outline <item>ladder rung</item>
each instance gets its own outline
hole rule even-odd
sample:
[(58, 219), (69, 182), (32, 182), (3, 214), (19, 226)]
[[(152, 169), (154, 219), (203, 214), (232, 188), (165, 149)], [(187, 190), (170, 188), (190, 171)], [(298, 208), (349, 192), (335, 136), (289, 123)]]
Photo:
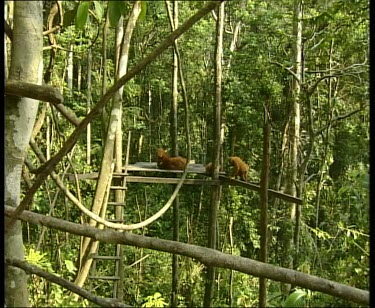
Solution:
[(125, 222), (125, 220), (121, 219), (106, 219), (110, 222)]
[(91, 279), (95, 279), (110, 280), (118, 280), (121, 278), (117, 276), (90, 276), (87, 278)]
[(123, 202), (107, 202), (107, 205), (120, 206), (124, 206), (127, 205)]
[(110, 260), (121, 260), (121, 257), (117, 256), (104, 256), (96, 255), (98, 256), (93, 256), (93, 259)]
[(111, 186), (110, 189), (113, 190), (127, 190), (127, 188), (126, 187), (118, 186)]

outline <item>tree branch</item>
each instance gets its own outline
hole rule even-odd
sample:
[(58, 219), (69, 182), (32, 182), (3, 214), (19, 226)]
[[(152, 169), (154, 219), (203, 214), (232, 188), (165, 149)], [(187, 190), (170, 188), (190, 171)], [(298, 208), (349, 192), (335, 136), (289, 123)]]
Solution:
[(286, 67), (282, 64), (278, 62), (274, 61), (270, 61), (271, 64), (274, 64), (279, 66), (289, 72), (297, 81), (299, 83), (300, 81), (298, 77), (295, 73), (296, 72), (293, 72), (291, 68)]
[(43, 32), (43, 36), (49, 35), (50, 34), (56, 31), (61, 29), (61, 26), (59, 25), (58, 25), (54, 26), (54, 27), (47, 30)]
[(63, 105), (64, 99), (62, 95), (58, 89), (54, 87), (47, 85), (39, 85), (25, 82), (8, 80), (5, 86), (5, 94), (11, 95), (30, 98), (51, 103), (66, 119), (74, 125), (77, 126), (80, 124), (81, 120), (76, 116), (74, 112), (67, 107)]
[[(127, 232), (121, 232), (109, 230), (103, 230), (85, 225), (78, 224), (55, 218), (39, 214), (33, 213), (29, 211), (25, 211), (19, 215), (19, 219), (30, 223), (37, 224), (73, 234), (88, 237), (101, 242), (116, 244), (126, 245), (177, 254), (193, 258), (206, 265), (224, 268), (231, 269), (258, 277), (262, 277), (281, 282), (288, 283), (315, 291), (317, 291), (354, 302), (364, 305), (369, 305), (369, 291), (356, 288), (315, 276), (284, 268), (243, 257), (226, 254), (213, 249), (167, 240), (138, 235)], [(10, 206), (5, 206), (5, 215), (12, 218), (16, 209)]]
[(40, 268), (25, 261), (13, 258), (6, 258), (6, 264), (15, 267), (19, 268), (23, 270), (29, 274), (34, 274), (40, 277), (42, 277), (51, 282), (61, 286), (66, 289), (75, 293), (95, 304), (105, 307), (132, 307), (132, 306), (124, 304), (115, 299), (108, 299), (99, 297), (82, 288), (79, 287), (73, 283), (63, 278), (59, 277)]
[(64, 105), (62, 104), (54, 105), (54, 107), (72, 124), (77, 127), (81, 122), (81, 118), (80, 120), (73, 111)]
[(5, 94), (17, 96), (22, 97), (26, 97), (46, 102), (49, 102), (55, 105), (63, 104), (64, 100), (63, 96), (58, 89), (48, 85), (39, 85), (31, 83), (19, 81), (7, 80), (5, 86)]
[(362, 111), (363, 109), (361, 108), (356, 110), (355, 110), (343, 115), (340, 115), (332, 119), (330, 123), (322, 128), (321, 128), (315, 132), (315, 136), (319, 135), (320, 134), (325, 130), (326, 130), (329, 125), (331, 125), (340, 120), (342, 120), (351, 116), (357, 113)]

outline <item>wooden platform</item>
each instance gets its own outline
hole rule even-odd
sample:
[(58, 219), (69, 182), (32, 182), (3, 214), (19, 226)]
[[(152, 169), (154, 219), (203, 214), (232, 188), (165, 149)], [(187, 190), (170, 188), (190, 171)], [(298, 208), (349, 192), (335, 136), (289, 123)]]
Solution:
[[(134, 164), (128, 165), (126, 169), (124, 168), (123, 173), (113, 173), (113, 178), (126, 177), (127, 183), (149, 183), (172, 184), (177, 184), (180, 179), (175, 177), (161, 177), (153, 175), (149, 176), (138, 175), (138, 173), (145, 173), (180, 174), (184, 172), (180, 170), (166, 170), (158, 168), (156, 162), (139, 162)], [(221, 185), (240, 186), (255, 191), (260, 191), (261, 189), (258, 183), (246, 182), (229, 178), (225, 172), (220, 172), (219, 180), (212, 180), (210, 176), (195, 178), (189, 178), (185, 179), (184, 184), (191, 185)], [(270, 195), (292, 203), (302, 204), (302, 200), (298, 198), (270, 189), (268, 191)], [(205, 175), (205, 166), (202, 164), (189, 164), (187, 170), (188, 174), (196, 174)], [(87, 174), (77, 174), (78, 180), (93, 180), (98, 178), (100, 172), (95, 172)], [(67, 174), (69, 182), (75, 180), (74, 174)]]
[[(138, 176), (139, 173), (146, 173), (177, 174), (183, 174), (184, 171), (180, 170), (166, 170), (158, 168), (156, 162), (137, 162), (139, 163), (127, 165), (126, 171), (124, 167), (122, 173), (118, 173), (114, 172), (112, 177), (122, 177), (128, 175), (127, 180), (129, 182), (157, 183), (165, 183), (172, 184), (178, 182), (178, 178), (155, 177), (154, 175), (151, 177), (146, 177)], [(202, 164), (189, 164), (187, 170), (188, 174), (198, 174), (205, 175), (205, 166)], [(78, 180), (90, 180), (95, 179), (99, 176), (99, 172), (92, 172), (94, 173), (82, 174), (77, 174)], [(186, 179), (185, 182), (187, 184), (191, 184), (195, 182), (199, 184), (205, 183), (209, 181), (213, 182), (211, 177), (207, 176), (207, 180), (199, 179)], [(69, 181), (74, 181), (74, 174), (67, 174)], [(219, 174), (225, 176), (226, 174), (224, 171)]]
[[(128, 165), (126, 169), (127, 169), (128, 172), (153, 172), (170, 173), (174, 173), (178, 174), (179, 173), (183, 174), (183, 171), (179, 170), (169, 170), (159, 169), (157, 166), (156, 162), (136, 162), (138, 163)], [(205, 166), (202, 164), (197, 164), (193, 163), (195, 164), (189, 164), (187, 169), (188, 173), (203, 174), (205, 174)], [(219, 173), (223, 175), (227, 174), (224, 172)]]

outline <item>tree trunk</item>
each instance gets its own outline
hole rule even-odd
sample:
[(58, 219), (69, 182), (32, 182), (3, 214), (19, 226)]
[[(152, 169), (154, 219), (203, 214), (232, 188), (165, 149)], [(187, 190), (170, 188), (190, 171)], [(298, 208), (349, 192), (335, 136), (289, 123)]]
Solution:
[(67, 81), (67, 86), (70, 92), (70, 95), (74, 94), (73, 93), (73, 45), (72, 42), (69, 46), (69, 50), (67, 53), (67, 75), (66, 73)]
[[(107, 90), (107, 37), (108, 33), (109, 21), (108, 13), (107, 11), (105, 23), (103, 27), (102, 49), (102, 86), (101, 93), (103, 97)], [(101, 117), (101, 128), (102, 144), (102, 148), (104, 148), (106, 136), (108, 119), (108, 115), (105, 107), (103, 109)]]
[[(5, 79), (9, 78), (8, 77), (8, 54), (9, 50), (8, 49), (10, 44), (7, 44), (7, 43), (9, 39), (7, 35), (4, 35), (4, 69)], [(4, 3), (4, 22), (8, 23), (9, 26), (8, 13), (8, 8), (9, 4), (5, 2)]]
[[(174, 40), (173, 61), (173, 76), (172, 83), (173, 87), (172, 91), (171, 124), (171, 134), (172, 150), (175, 155), (178, 155), (177, 132), (177, 118), (178, 96), (178, 80), (179, 78), (185, 109), (185, 126), (187, 150), (187, 160), (190, 161), (191, 157), (191, 145), (189, 125), (189, 107), (184, 77), (182, 67), (182, 62), (178, 46), (178, 41)], [(172, 287), (171, 304), (174, 308), (178, 306), (179, 279), (178, 275), (179, 273), (179, 256), (174, 254), (172, 260)], [(179, 212), (179, 198), (176, 196), (173, 209), (173, 239), (178, 242), (179, 240), (180, 219)], [(173, 1), (173, 14), (170, 8), (170, 2), (166, 0), (166, 6), (170, 24), (172, 32), (178, 27), (178, 1)], [(190, 303), (192, 298), (188, 294), (187, 302)], [(189, 284), (188, 289), (192, 288), (191, 284)]]
[[(121, 17), (116, 28), (116, 41), (115, 58), (116, 76), (116, 80), (126, 73), (126, 69), (128, 57), (126, 43), (128, 47), (130, 43), (130, 38), (125, 34), (124, 38), (124, 26), (123, 17)], [(122, 155), (123, 151), (122, 144), (122, 114), (123, 110), (122, 105), (122, 99), (123, 87), (118, 90), (118, 91), (114, 98), (113, 107), (112, 111), (116, 109), (119, 111), (117, 128), (115, 136), (114, 152), (115, 164), (115, 172), (122, 172)], [(116, 256), (121, 258), (118, 263), (116, 261), (115, 267), (119, 267), (115, 269), (116, 275), (122, 278), (114, 282), (114, 292), (113, 296), (122, 300), (123, 298), (123, 250), (121, 245), (116, 245)], [(115, 211), (115, 217), (117, 220), (121, 220), (123, 215), (123, 208), (119, 206), (116, 206)], [(123, 202), (123, 195), (125, 192), (119, 190), (115, 190), (115, 202)], [(122, 57), (121, 51), (124, 47), (126, 60), (124, 66), (124, 61), (120, 66), (120, 61)], [(121, 186), (120, 178), (117, 183), (114, 184), (117, 186)]]
[[(292, 106), (289, 123), (287, 146), (285, 186), (285, 193), (286, 193), (295, 197), (297, 194), (297, 189), (296, 185), (298, 181), (298, 154), (300, 135), (300, 96), (301, 86), (300, 86), (302, 70), (302, 0), (295, 0), (294, 7), (294, 19), (293, 32), (295, 39), (295, 44), (293, 49), (295, 61), (294, 70), (296, 75), (293, 77), (292, 90)], [(293, 268), (294, 264), (293, 258), (294, 254), (292, 252), (295, 244), (292, 237), (288, 236), (284, 236), (284, 254), (291, 257), (286, 258), (287, 262), (283, 265), (286, 267)], [(291, 222), (295, 221), (295, 226), (299, 227), (300, 213), (300, 207), (293, 203), (290, 215)], [(283, 290), (286, 294), (289, 292), (291, 285), (285, 285)]]
[[(294, 34), (296, 38), (295, 49), (294, 53), (296, 61), (295, 67), (296, 77), (294, 80), (293, 87), (294, 98), (293, 103), (293, 117), (294, 119), (293, 124), (294, 128), (293, 147), (292, 170), (294, 185), (293, 196), (297, 196), (297, 192), (298, 174), (299, 169), (298, 164), (298, 152), (300, 141), (300, 102), (301, 84), (303, 80), (302, 75), (302, 51), (303, 53), (302, 44), (302, 14), (303, 4), (302, 0), (296, 0), (295, 7)], [(299, 250), (299, 232), (301, 216), (301, 206), (295, 203), (292, 208), (291, 219), (295, 220), (295, 224), (293, 242), (293, 250)], [(292, 268), (297, 268), (297, 260), (293, 259)]]
[[(121, 170), (122, 166), (122, 145), (121, 120), (123, 87), (121, 87), (116, 94), (114, 100), (107, 134), (102, 162), (93, 204), (92, 211), (97, 214), (101, 211), (103, 204), (107, 186), (110, 184), (108, 180), (112, 171), (111, 166), (114, 156), (114, 152), (117, 157), (115, 164), (116, 171)], [(127, 73), (127, 67), (130, 44), (132, 34), (141, 9), (140, 0), (134, 3), (132, 12), (127, 24), (121, 48), (116, 48), (118, 53), (118, 54), (122, 54), (118, 60), (117, 80)], [(82, 287), (88, 275), (93, 259), (89, 258), (88, 260), (83, 260), (83, 264), (80, 270), (75, 282), (78, 286)], [(83, 240), (82, 255), (89, 255), (96, 252), (98, 247), (98, 242), (87, 239)], [(117, 33), (119, 37), (122, 37), (122, 30), (117, 29)], [(97, 223), (90, 219), (90, 225), (94, 227)], [(116, 152), (114, 151), (115, 147), (115, 140), (117, 140)], [(121, 17), (119, 23), (122, 24), (123, 20)], [(121, 43), (121, 39), (116, 41)]]
[[(267, 263), (268, 249), (268, 241), (267, 243), (268, 235), (268, 193), (269, 181), (270, 159), (271, 138), (270, 135), (271, 129), (271, 125), (269, 119), (268, 107), (265, 106), (264, 124), (263, 133), (263, 161), (261, 183), (260, 182), (261, 190), (261, 206), (260, 229), (260, 261), (266, 263)], [(259, 278), (259, 307), (267, 307), (267, 278)]]
[[(179, 151), (178, 148), (178, 115), (177, 111), (178, 105), (178, 70), (179, 72), (178, 64), (177, 51), (175, 47), (173, 50), (173, 61), (172, 84), (172, 101), (170, 115), (170, 134), (171, 140), (172, 154), (177, 156)], [(178, 305), (179, 265), (178, 261), (180, 257), (176, 254), (172, 254), (172, 282), (171, 303), (172, 307), (177, 307)], [(173, 204), (173, 240), (177, 242), (179, 241), (179, 228), (180, 224), (179, 209), (179, 198), (177, 195)], [(178, 27), (178, 2), (174, 0), (173, 5), (173, 26), (172, 31)], [(176, 48), (177, 41), (176, 39), (175, 44)]]
[[(214, 134), (213, 139), (214, 141), (212, 161), (213, 165), (213, 179), (217, 181), (219, 177), (220, 159), (220, 152), (222, 140), (221, 139), (221, 120), (222, 111), (221, 113), (222, 98), (221, 94), (222, 86), (222, 67), (223, 45), (224, 19), (224, 3), (221, 3), (218, 9), (216, 28), (216, 39), (215, 62), (215, 101), (213, 114), (215, 115), (214, 122)], [(208, 248), (216, 249), (217, 231), (217, 217), (221, 193), (221, 185), (215, 185), (212, 189), (211, 207), (209, 219), (208, 240)], [(215, 275), (215, 267), (211, 266), (207, 266), (207, 274), (205, 286), (204, 303), (204, 307), (211, 307), (214, 293)]]
[[(172, 79), (172, 102), (170, 112), (170, 133), (172, 152), (173, 155), (178, 155), (177, 129), (178, 127), (177, 111), (178, 103), (178, 60), (176, 55), (176, 51), (177, 50), (173, 49), (173, 63), (172, 68), (173, 66)], [(176, 29), (178, 21), (177, 8), (177, 2), (173, 1), (173, 24)]]
[[(43, 39), (42, 35), (43, 27), (43, 1), (17, 1), (14, 5), (14, 22), (11, 61), (9, 73), (9, 79), (41, 84), (43, 67)], [(20, 202), (21, 186), (20, 186), (22, 167), (37, 114), (38, 102), (33, 99), (7, 96), (5, 104), (5, 127), (6, 131), (5, 140), (5, 204), (16, 207)], [(24, 271), (15, 267), (7, 266), (5, 270), (5, 303), (7, 307), (29, 307), (27, 284), (27, 277)], [(6, 230), (5, 239), (5, 256), (24, 260), (24, 254), (21, 222), (17, 221), (10, 229)]]
[[(231, 61), (233, 56), (233, 52), (234, 52), (238, 41), (239, 33), (241, 28), (242, 22), (240, 19), (236, 24), (236, 25), (233, 31), (233, 36), (230, 45), (229, 50), (230, 52), (229, 57), (227, 63), (226, 69), (227, 77), (229, 74), (230, 67), (231, 65)], [(239, 8), (241, 11), (245, 11), (247, 2), (246, 0), (241, 0), (240, 3), (240, 8)]]
[[(80, 61), (80, 57), (76, 59), (77, 65), (76, 63), (77, 69), (77, 92), (81, 92), (82, 78), (82, 67), (81, 62), (83, 61)], [(83, 49), (82, 48), (82, 34), (81, 32), (79, 46), (79, 50)]]
[[(116, 78), (118, 79), (125, 75), (127, 71), (131, 38), (134, 29), (141, 10), (141, 5), (140, 1), (136, 1), (133, 6), (133, 8), (127, 23), (125, 30), (125, 34), (123, 36), (123, 22), (119, 23), (121, 29), (116, 39), (116, 45), (118, 41), (121, 47), (118, 51), (116, 63), (118, 65), (117, 76)], [(123, 160), (122, 156), (123, 151), (122, 128), (122, 113), (123, 91), (123, 86), (115, 96), (115, 101), (119, 109), (119, 120), (116, 133), (115, 146), (115, 172), (122, 172), (123, 164)], [(117, 283), (117, 298), (121, 301), (123, 300), (124, 292), (123, 279), (124, 275), (123, 270), (124, 269), (123, 262), (123, 249), (121, 245), (116, 246), (117, 253), (120, 258), (118, 271), (119, 273), (120, 279)], [(124, 197), (125, 191), (116, 190), (115, 201), (120, 203), (124, 201)], [(123, 208), (118, 206), (116, 209), (116, 219), (123, 219)]]
[[(86, 113), (89, 114), (91, 110), (92, 95), (91, 94), (91, 88), (92, 62), (92, 52), (91, 47), (88, 51), (87, 60), (87, 109)], [(91, 165), (91, 123), (89, 123), (87, 127), (86, 152), (86, 161), (87, 165)]]

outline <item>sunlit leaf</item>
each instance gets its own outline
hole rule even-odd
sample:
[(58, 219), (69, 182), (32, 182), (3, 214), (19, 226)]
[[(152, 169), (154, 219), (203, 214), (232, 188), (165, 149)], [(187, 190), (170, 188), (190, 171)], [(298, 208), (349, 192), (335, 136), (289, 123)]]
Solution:
[(71, 260), (66, 260), (64, 261), (67, 269), (70, 273), (75, 273), (75, 272), (77, 269), (74, 264)]
[(89, 7), (90, 6), (90, 2), (84, 2), (80, 3), (77, 9), (76, 21), (76, 25), (77, 29), (82, 30), (86, 24), (87, 23)]
[(100, 20), (101, 20), (104, 14), (104, 9), (102, 3), (98, 1), (94, 1), (95, 14), (97, 19)]
[(147, 11), (147, 1), (141, 1), (141, 11), (139, 17), (139, 21), (142, 22), (145, 20)]

